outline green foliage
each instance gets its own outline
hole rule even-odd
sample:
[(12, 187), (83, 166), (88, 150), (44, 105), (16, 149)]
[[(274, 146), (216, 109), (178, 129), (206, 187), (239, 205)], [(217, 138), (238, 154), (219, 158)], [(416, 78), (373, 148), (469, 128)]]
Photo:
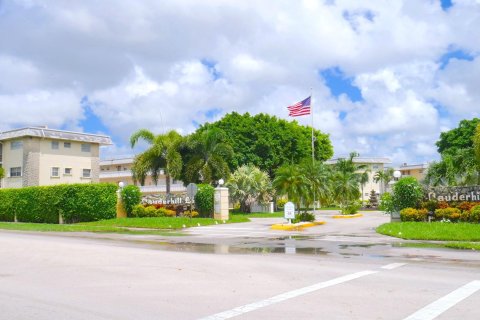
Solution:
[(449, 207), (450, 208), (440, 209), (436, 209), (435, 212), (435, 219), (439, 221), (446, 220), (450, 220), (448, 221), (454, 222), (458, 221), (462, 216), (462, 214), (461, 210), (457, 208), (453, 208)]
[(377, 194), (375, 190), (371, 190), (369, 198), (369, 202), (368, 207), (376, 209), (378, 206), (378, 199)]
[(458, 127), (440, 134), (440, 138), (436, 144), (438, 148), (438, 152), (441, 154), (456, 154), (461, 149), (471, 148), (473, 146), (473, 142), (472, 138), (474, 135), (477, 127), (480, 123), (480, 119), (474, 118), (470, 120), (461, 120)]
[(206, 183), (213, 184), (220, 179), (227, 179), (230, 174), (229, 162), (232, 158), (234, 153), (230, 144), (224, 131), (218, 128), (208, 128), (210, 129), (198, 131), (189, 136), (185, 145), (182, 150), (182, 153), (186, 163), (182, 175), (182, 179), (186, 185), (191, 182), (196, 183)]
[(286, 199), (280, 198), (281, 199), (277, 199), (276, 204), (276, 205), (279, 210), (283, 210), (285, 205), (288, 201)]
[(140, 203), (142, 195), (141, 194), (140, 189), (138, 186), (132, 185), (128, 185), (121, 189), (121, 197), (126, 211), (128, 215), (131, 215), (132, 213), (133, 208)]
[(401, 221), (426, 221), (428, 215), (428, 211), (425, 209), (405, 208), (400, 211), (400, 215)]
[(361, 207), (361, 203), (358, 201), (354, 201), (341, 208), (341, 210), (342, 214), (347, 215), (351, 215), (356, 214)]
[(475, 157), (478, 169), (479, 169), (480, 172), (480, 123), (477, 124), (477, 125), (473, 139), (474, 149)]
[[(231, 169), (235, 169), (243, 165), (252, 164), (269, 174), (272, 179), (276, 170), (282, 166), (291, 163), (300, 163), (303, 159), (311, 157), (311, 128), (299, 125), (296, 121), (289, 122), (263, 113), (252, 116), (248, 113), (240, 114), (234, 112), (224, 116), (221, 120), (213, 123), (206, 123), (196, 131), (201, 132), (215, 128), (219, 128), (226, 133), (227, 143), (231, 145), (235, 153), (233, 158), (228, 162)], [(333, 154), (333, 148), (328, 135), (314, 129), (315, 142), (314, 147), (316, 160), (321, 162), (331, 158)]]
[(429, 201), (422, 202), (421, 207), (423, 209), (427, 209), (428, 212), (435, 212), (439, 205), (437, 200), (427, 200)]
[(134, 160), (132, 171), (134, 181), (139, 181), (143, 187), (147, 175), (150, 174), (155, 184), (160, 176), (161, 170), (165, 170), (166, 182), (166, 192), (170, 195), (170, 176), (178, 180), (181, 176), (183, 163), (181, 155), (179, 151), (180, 147), (184, 140), (180, 134), (173, 130), (165, 134), (155, 135), (147, 129), (140, 129), (131, 136), (130, 141), (132, 148), (137, 144), (139, 140), (143, 140), (151, 146), (142, 153), (137, 155)]
[(422, 187), (418, 181), (413, 177), (403, 177), (393, 185), (393, 203), (395, 211), (399, 211), (405, 208), (418, 208), (423, 197), (423, 191)]
[(3, 167), (0, 167), (0, 179), (3, 179), (4, 178), (4, 174), (5, 172)]
[(393, 201), (393, 197), (391, 193), (387, 192), (386, 192), (381, 195), (379, 208), (380, 210), (385, 212), (386, 213), (391, 213), (395, 212), (394, 202)]
[(213, 215), (214, 205), (214, 189), (211, 185), (205, 184), (198, 184), (198, 190), (195, 196), (195, 206), (201, 217), (210, 217)]
[(332, 192), (335, 200), (339, 202), (342, 207), (347, 207), (352, 202), (358, 200), (361, 195), (359, 188), (363, 173), (367, 168), (363, 165), (358, 165), (354, 163), (354, 158), (359, 156), (359, 154), (353, 151), (347, 159), (343, 158), (339, 159), (335, 165), (332, 180)]
[(384, 169), (386, 170), (376, 172), (376, 173), (373, 178), (375, 182), (379, 182), (382, 184), (383, 188), (383, 190), (387, 190), (388, 182), (392, 181), (394, 177), (394, 170), (395, 169), (391, 168)]
[(267, 173), (263, 172), (258, 168), (252, 165), (245, 165), (238, 168), (229, 179), (226, 185), (229, 189), (230, 197), (235, 201), (240, 201), (240, 210), (248, 214), (251, 210), (251, 205), (255, 203), (265, 204), (271, 200), (272, 194), (272, 189), (270, 179)]
[(307, 212), (303, 212), (295, 215), (295, 219), (292, 220), (293, 223), (304, 222), (311, 222), (315, 221), (315, 215), (312, 213)]
[(476, 223), (480, 223), (480, 205), (479, 205), (472, 207), (469, 214), (469, 221), (472, 222)]
[(114, 218), (116, 214), (116, 186), (112, 184), (69, 184), (67, 185), (62, 185), (39, 187), (30, 187), (15, 189), (8, 189), (0, 190), (0, 219), (8, 221), (12, 221), (12, 214), (16, 215), (18, 222), (53, 223), (58, 223), (60, 213), (66, 223), (74, 222), (91, 221)]

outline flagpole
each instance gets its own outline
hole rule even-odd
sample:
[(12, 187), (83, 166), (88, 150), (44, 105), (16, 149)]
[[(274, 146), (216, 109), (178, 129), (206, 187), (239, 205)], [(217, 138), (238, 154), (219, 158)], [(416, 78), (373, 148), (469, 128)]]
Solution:
[[(310, 96), (311, 116), (311, 125), (312, 135), (311, 139), (312, 139), (311, 143), (312, 149), (312, 169), (315, 170), (314, 151), (314, 129), (313, 124), (314, 126), (313, 117), (313, 100), (312, 98), (313, 94), (313, 90), (311, 86), (310, 90), (311, 92)], [(313, 183), (313, 213), (315, 216), (315, 206), (316, 196), (315, 187)]]

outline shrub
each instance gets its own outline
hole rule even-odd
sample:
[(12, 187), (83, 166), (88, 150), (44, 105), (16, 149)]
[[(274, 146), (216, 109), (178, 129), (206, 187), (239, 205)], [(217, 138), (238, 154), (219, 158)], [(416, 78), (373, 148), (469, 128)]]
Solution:
[(144, 217), (145, 215), (145, 209), (147, 208), (140, 204), (138, 204), (133, 207), (131, 216), (136, 217)]
[(295, 219), (293, 219), (293, 223), (304, 222), (311, 222), (315, 221), (315, 215), (312, 213), (306, 212), (302, 212), (304, 213), (300, 213), (295, 216)]
[(357, 213), (361, 206), (362, 205), (358, 202), (353, 202), (349, 204), (342, 208), (342, 214), (347, 215), (352, 215)]
[(461, 203), (456, 206), (456, 207), (462, 211), (469, 211), (474, 207), (476, 206), (476, 203), (472, 202), (461, 202)]
[(430, 200), (422, 202), (421, 207), (423, 209), (427, 209), (429, 213), (430, 212), (435, 212), (435, 211), (438, 207), (439, 204), (438, 201), (434, 200)]
[(386, 213), (391, 213), (395, 211), (393, 203), (393, 199), (391, 194), (387, 192), (386, 192), (382, 194), (380, 201), (379, 209), (385, 212)]
[(134, 185), (128, 185), (121, 189), (121, 197), (126, 211), (128, 216), (132, 215), (133, 208), (141, 202), (141, 198), (142, 196), (139, 187)]
[(475, 205), (477, 206), (472, 207), (469, 213), (469, 221), (471, 222), (480, 223), (480, 205)]
[(427, 209), (426, 209), (405, 208), (400, 211), (400, 215), (401, 221), (424, 221), (427, 219), (428, 213)]
[(183, 212), (183, 216), (192, 218), (195, 217), (196, 217), (200, 214), (196, 211), (192, 210), (193, 211), (185, 211)]
[(60, 214), (67, 223), (86, 221), (91, 221), (114, 218), (116, 214), (116, 185), (102, 183), (100, 184), (76, 184), (20, 188), (18, 189), (6, 189), (0, 190), (0, 219), (8, 221), (13, 221), (13, 216), (16, 215), (18, 221), (23, 222), (46, 223), (58, 223)]
[(458, 221), (462, 215), (460, 209), (456, 208), (447, 208), (443, 209), (436, 209), (435, 212), (435, 219), (439, 221), (445, 220), (449, 220), (452, 222)]
[(282, 198), (278, 199), (277, 199), (276, 203), (277, 209), (282, 210), (283, 210), (284, 207), (287, 202), (287, 200)]
[(195, 196), (195, 206), (201, 217), (210, 217), (213, 215), (214, 207), (214, 189), (211, 185), (205, 184), (198, 184), (198, 190)]
[(399, 211), (405, 208), (418, 208), (420, 202), (423, 197), (423, 190), (419, 182), (413, 177), (405, 177), (396, 182), (393, 186), (393, 203), (395, 211)]
[(440, 209), (444, 209), (449, 207), (449, 204), (448, 203), (444, 201), (440, 201), (439, 203), (438, 201), (438, 205), (437, 208)]

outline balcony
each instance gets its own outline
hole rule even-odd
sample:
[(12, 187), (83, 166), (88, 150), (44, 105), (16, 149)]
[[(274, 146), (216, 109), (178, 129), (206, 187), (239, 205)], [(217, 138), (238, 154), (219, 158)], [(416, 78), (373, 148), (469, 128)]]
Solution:
[(101, 171), (99, 175), (100, 179), (105, 178), (121, 178), (132, 177), (132, 173), (131, 170), (125, 170), (123, 171)]

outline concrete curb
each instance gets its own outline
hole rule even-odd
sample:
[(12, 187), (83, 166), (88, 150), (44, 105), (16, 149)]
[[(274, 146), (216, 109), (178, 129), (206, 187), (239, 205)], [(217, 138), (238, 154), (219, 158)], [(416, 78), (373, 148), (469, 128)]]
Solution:
[(275, 224), (271, 226), (272, 231), (273, 230), (292, 231), (301, 231), (306, 228), (325, 224), (325, 221), (315, 221), (313, 222), (306, 222), (294, 224)]
[(332, 218), (337, 219), (345, 219), (354, 218), (363, 217), (363, 214), (361, 214), (357, 213), (359, 214), (349, 215), (333, 215)]

